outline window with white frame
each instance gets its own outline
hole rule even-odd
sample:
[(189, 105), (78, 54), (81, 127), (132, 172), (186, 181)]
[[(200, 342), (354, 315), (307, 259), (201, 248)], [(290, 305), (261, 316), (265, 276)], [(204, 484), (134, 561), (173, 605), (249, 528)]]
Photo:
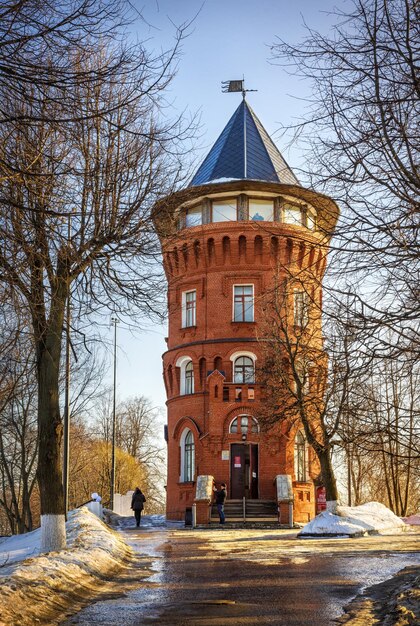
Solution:
[(185, 223), (186, 227), (193, 227), (202, 224), (202, 208), (201, 204), (196, 206), (187, 208), (185, 214)]
[(233, 321), (238, 322), (254, 322), (254, 285), (234, 285), (234, 298), (233, 317)]
[(260, 199), (249, 198), (249, 219), (253, 221), (273, 221), (274, 217), (274, 206), (273, 201)]
[(302, 289), (295, 289), (294, 292), (294, 322), (295, 326), (302, 328), (306, 327), (308, 323), (309, 315), (309, 298), (307, 292)]
[(190, 357), (184, 356), (177, 359), (176, 366), (180, 368), (180, 395), (186, 395), (194, 393), (194, 372), (193, 363)]
[(194, 374), (193, 365), (192, 361), (190, 361), (186, 364), (185, 369), (185, 395), (192, 394), (194, 393)]
[(298, 431), (295, 438), (294, 453), (295, 477), (296, 481), (302, 482), (306, 482), (307, 478), (307, 447), (305, 438), (302, 432)]
[(236, 199), (227, 200), (212, 201), (212, 221), (216, 222), (237, 221), (237, 208)]
[(309, 369), (309, 363), (306, 363), (301, 360), (297, 360), (295, 363), (295, 369), (301, 385), (301, 389), (303, 394), (307, 394), (310, 388)]
[(195, 450), (194, 439), (192, 431), (188, 429), (185, 429), (182, 434), (180, 439), (181, 459), (181, 469), (180, 482), (191, 482), (194, 480), (195, 468)]
[(196, 293), (195, 289), (190, 291), (184, 292), (182, 294), (182, 328), (191, 327), (196, 325)]
[(243, 384), (254, 383), (255, 380), (254, 363), (253, 359), (247, 356), (240, 356), (235, 359), (234, 364), (234, 382)]
[(249, 415), (241, 415), (235, 418), (234, 418), (230, 425), (229, 432), (233, 434), (242, 433), (240, 434), (255, 433), (259, 433), (259, 427), (257, 419)]
[(283, 219), (284, 223), (291, 224), (302, 225), (302, 211), (300, 207), (296, 205), (288, 204), (284, 204), (283, 209)]

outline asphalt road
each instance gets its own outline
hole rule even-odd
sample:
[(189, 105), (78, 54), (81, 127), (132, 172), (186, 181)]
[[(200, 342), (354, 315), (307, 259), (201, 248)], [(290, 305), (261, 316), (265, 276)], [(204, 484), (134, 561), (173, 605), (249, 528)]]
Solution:
[(390, 537), (373, 537), (351, 540), (297, 540), (294, 535), (284, 531), (252, 530), (177, 531), (142, 529), (125, 531), (125, 535), (139, 555), (126, 571), (104, 588), (105, 597), (63, 622), (68, 626), (98, 624), (105, 626), (130, 626), (152, 624), (178, 626), (217, 626), (271, 624), (290, 626), (329, 626), (343, 613), (343, 607), (365, 587), (381, 582), (406, 566), (419, 562), (419, 534)]

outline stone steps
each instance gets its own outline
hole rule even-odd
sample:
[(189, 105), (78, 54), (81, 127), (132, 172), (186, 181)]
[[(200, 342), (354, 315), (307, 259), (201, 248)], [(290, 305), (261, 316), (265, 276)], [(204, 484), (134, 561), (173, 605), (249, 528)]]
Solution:
[[(275, 501), (261, 500), (245, 500), (245, 516), (244, 513), (244, 504), (242, 500), (226, 500), (224, 510), (226, 518), (230, 523), (267, 523), (278, 524), (278, 519), (277, 504)], [(219, 520), (216, 504), (213, 504), (211, 514), (211, 523), (217, 523)]]

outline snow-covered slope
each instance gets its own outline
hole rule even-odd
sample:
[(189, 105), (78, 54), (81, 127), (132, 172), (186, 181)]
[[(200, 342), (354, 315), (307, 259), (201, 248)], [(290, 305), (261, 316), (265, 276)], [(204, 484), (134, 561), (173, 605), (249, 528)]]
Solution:
[(24, 551), (35, 553), (39, 551), (40, 535), (38, 530), (21, 538), (11, 537), (0, 543), (0, 625), (5, 626), (20, 625), (18, 626), (34, 625), (40, 617), (53, 619), (59, 613), (98, 591), (103, 585), (103, 576), (119, 569), (125, 559), (131, 555), (131, 550), (119, 534), (111, 530), (85, 507), (69, 513), (69, 520), (66, 525), (68, 541), (66, 550), (36, 556), (17, 563)]
[(313, 520), (304, 526), (298, 536), (317, 535), (343, 535), (356, 536), (366, 534), (389, 534), (407, 530), (407, 525), (383, 504), (376, 502), (371, 502), (363, 505), (352, 507), (342, 506), (338, 506), (336, 515), (325, 511), (316, 516)]

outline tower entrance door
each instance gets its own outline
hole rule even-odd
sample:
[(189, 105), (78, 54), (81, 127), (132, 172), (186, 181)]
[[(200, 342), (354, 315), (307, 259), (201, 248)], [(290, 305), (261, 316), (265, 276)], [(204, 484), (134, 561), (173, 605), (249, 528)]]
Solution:
[(258, 444), (232, 444), (230, 457), (231, 461), (231, 481), (230, 479), (231, 490), (230, 497), (233, 499), (241, 499), (244, 497), (252, 499), (258, 499)]

